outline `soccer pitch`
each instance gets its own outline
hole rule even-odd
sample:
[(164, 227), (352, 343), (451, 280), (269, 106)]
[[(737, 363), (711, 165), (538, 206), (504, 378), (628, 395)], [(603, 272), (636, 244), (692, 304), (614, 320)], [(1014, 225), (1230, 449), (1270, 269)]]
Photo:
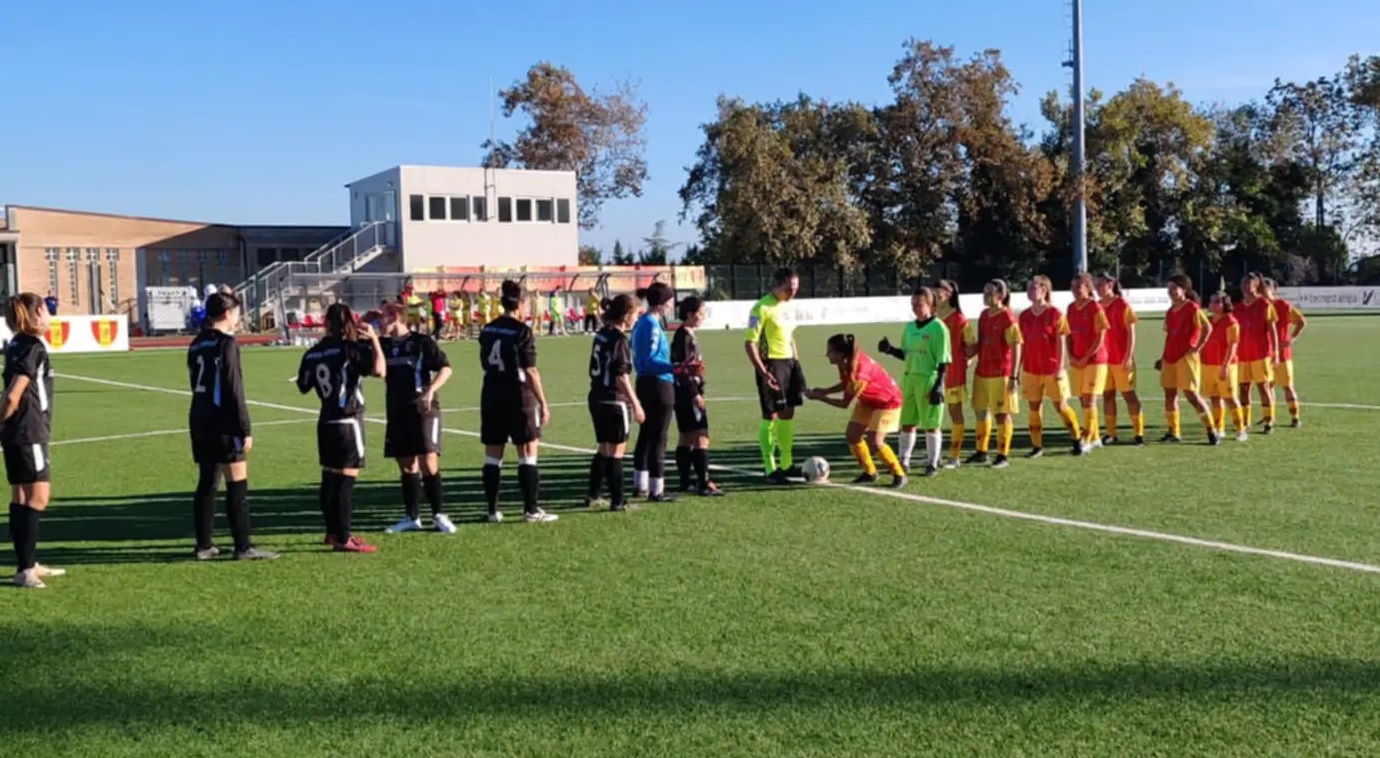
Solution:
[[(41, 592), (0, 591), (0, 756), (324, 756), (1325, 755), (1380, 755), (1380, 450), (1374, 431), (1380, 418), (1380, 319), (1314, 316), (1295, 354), (1305, 425), (1210, 449), (1185, 403), (1184, 444), (1156, 445), (1164, 421), (1157, 374), (1139, 377), (1151, 442), (1069, 457), (1062, 431), (1050, 430), (1046, 458), (1026, 462), (1023, 414), (1010, 469), (970, 467), (913, 480), (903, 492), (852, 486), (769, 488), (760, 480), (755, 393), (739, 331), (703, 333), (717, 482), (731, 494), (614, 514), (583, 510), (592, 433), (586, 407), (588, 339), (540, 338), (539, 363), (554, 407), (541, 458), (544, 506), (562, 517), (555, 525), (480, 524), (479, 363), (474, 342), (446, 345), (457, 373), (444, 390), (446, 499), (460, 533), (380, 534), (402, 514), (396, 466), (382, 457), (382, 423), (368, 426), (370, 459), (357, 491), (357, 530), (381, 547), (376, 555), (337, 555), (321, 545), (313, 400), (290, 385), (302, 348), (244, 349), (245, 376), (255, 423), (249, 494), (259, 544), (285, 553), (273, 563), (193, 562), (185, 364), (182, 351), (57, 357), (52, 504), (43, 523), (39, 560), (70, 571)], [(798, 414), (797, 457), (825, 455), (842, 483), (857, 472), (841, 437), (848, 413), (811, 402)], [(831, 385), (837, 376), (822, 356), (827, 335), (851, 330), (869, 349), (900, 326), (804, 327), (797, 334), (811, 385)], [(1150, 367), (1162, 343), (1158, 321), (1140, 326), (1140, 366)], [(508, 515), (521, 511), (511, 451), (503, 492)], [(382, 381), (369, 381), (370, 417), (382, 418)]]

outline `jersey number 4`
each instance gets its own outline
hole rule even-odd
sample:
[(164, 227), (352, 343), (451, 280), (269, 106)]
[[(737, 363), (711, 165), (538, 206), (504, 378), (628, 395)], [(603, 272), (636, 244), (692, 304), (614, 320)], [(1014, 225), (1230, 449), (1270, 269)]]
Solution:
[(502, 344), (502, 340), (495, 340), (493, 343), (486, 359), (488, 365), (495, 368), (500, 373), (505, 372), (506, 368), (501, 352)]

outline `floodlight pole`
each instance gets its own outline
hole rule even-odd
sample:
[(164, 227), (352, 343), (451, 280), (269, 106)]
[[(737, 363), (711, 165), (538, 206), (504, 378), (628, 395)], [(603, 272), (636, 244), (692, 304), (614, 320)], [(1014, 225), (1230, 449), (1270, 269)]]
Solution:
[(1074, 270), (1077, 275), (1088, 271), (1087, 236), (1087, 214), (1085, 168), (1085, 129), (1086, 123), (1085, 102), (1086, 92), (1083, 73), (1083, 37), (1082, 0), (1070, 0), (1072, 8), (1072, 35), (1071, 56), (1065, 65), (1072, 69), (1072, 111), (1072, 156), (1070, 168), (1074, 186), (1073, 231)]

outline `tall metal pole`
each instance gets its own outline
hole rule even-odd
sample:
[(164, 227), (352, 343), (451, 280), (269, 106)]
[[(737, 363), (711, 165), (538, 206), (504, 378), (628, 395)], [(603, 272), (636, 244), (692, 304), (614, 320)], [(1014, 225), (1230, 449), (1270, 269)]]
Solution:
[(1073, 106), (1073, 135), (1071, 171), (1075, 189), (1073, 215), (1073, 241), (1075, 274), (1088, 272), (1087, 235), (1087, 216), (1085, 170), (1085, 101), (1086, 91), (1083, 79), (1083, 37), (1082, 0), (1072, 0), (1072, 55), (1068, 64), (1073, 70), (1072, 96)]

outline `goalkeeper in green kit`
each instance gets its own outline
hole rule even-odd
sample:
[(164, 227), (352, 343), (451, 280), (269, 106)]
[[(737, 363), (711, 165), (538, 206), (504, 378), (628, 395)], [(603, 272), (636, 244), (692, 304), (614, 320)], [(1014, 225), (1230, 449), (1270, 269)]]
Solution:
[(916, 443), (916, 429), (924, 430), (926, 449), (924, 477), (932, 477), (937, 474), (941, 459), (943, 445), (941, 427), (944, 410), (944, 377), (953, 359), (948, 329), (935, 314), (936, 295), (933, 289), (923, 286), (912, 296), (911, 307), (916, 319), (905, 326), (900, 348), (894, 347), (885, 336), (878, 345), (879, 351), (905, 361), (905, 372), (902, 384), (903, 403), (901, 416), (900, 457), (904, 469), (909, 472), (911, 459)]

